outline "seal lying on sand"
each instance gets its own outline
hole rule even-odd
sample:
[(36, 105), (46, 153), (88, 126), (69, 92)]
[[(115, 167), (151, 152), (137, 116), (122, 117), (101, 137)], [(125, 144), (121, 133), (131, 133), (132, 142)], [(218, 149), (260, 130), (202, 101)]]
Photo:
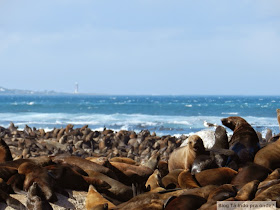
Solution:
[(52, 210), (53, 209), (49, 203), (49, 202), (45, 200), (39, 195), (41, 194), (40, 189), (37, 183), (35, 182), (33, 182), (33, 183), (30, 187), (28, 191), (27, 198), (27, 203), (26, 201), (27, 208), (31, 210), (32, 209)]
[(100, 205), (108, 204), (108, 208), (110, 209), (116, 207), (115, 205), (108, 200), (103, 197), (91, 184), (89, 187), (87, 196), (86, 201), (86, 208), (87, 210), (91, 210)]
[(164, 209), (166, 210), (183, 209), (198, 209), (207, 201), (206, 199), (196, 195), (191, 195), (191, 194), (189, 195), (181, 195), (177, 197), (175, 197), (166, 204)]
[(23, 188), (27, 192), (29, 188), (33, 183), (33, 182), (37, 182), (38, 185), (47, 200), (53, 202), (57, 201), (57, 198), (54, 192), (54, 181), (49, 175), (47, 169), (43, 168), (43, 167), (30, 162), (25, 162), (19, 166), (18, 171), (19, 174), (24, 174), (25, 178)]

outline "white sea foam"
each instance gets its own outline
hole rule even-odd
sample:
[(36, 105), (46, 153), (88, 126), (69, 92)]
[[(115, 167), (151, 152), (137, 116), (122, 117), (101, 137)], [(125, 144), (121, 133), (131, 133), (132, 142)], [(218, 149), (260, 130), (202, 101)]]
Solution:
[(31, 106), (35, 104), (35, 102), (31, 101), (33, 102), (29, 102), (26, 104)]
[[(105, 126), (110, 129), (117, 130), (123, 129), (128, 130), (134, 130), (137, 132), (144, 129), (148, 129), (154, 131), (158, 134), (166, 135), (171, 133), (176, 134), (183, 134), (188, 135), (204, 129), (204, 121), (219, 125), (221, 125), (221, 119), (226, 115), (238, 115), (238, 112), (224, 112), (219, 116), (166, 116), (160, 115), (130, 114), (122, 114), (118, 113), (109, 115), (104, 114), (74, 113), (39, 113), (26, 112), (22, 113), (0, 113), (0, 125), (4, 127), (8, 127), (10, 122), (14, 122), (16, 126), (23, 128), (26, 124), (37, 128), (52, 129), (55, 127), (63, 127), (70, 123), (77, 127), (88, 124), (91, 129), (101, 129)], [(269, 127), (275, 133), (279, 131), (277, 118), (245, 116), (241, 116), (245, 119), (257, 130), (262, 131)], [(227, 132), (231, 132), (228, 128)]]
[(194, 105), (188, 104), (186, 105), (184, 106), (186, 107), (192, 107)]
[(191, 125), (191, 123), (187, 121), (183, 121), (185, 120), (181, 121), (173, 121), (173, 124), (188, 125)]
[(267, 103), (266, 105), (261, 106), (261, 108), (267, 108), (268, 107)]
[(236, 112), (223, 112), (220, 114), (225, 115), (238, 115), (240, 113)]

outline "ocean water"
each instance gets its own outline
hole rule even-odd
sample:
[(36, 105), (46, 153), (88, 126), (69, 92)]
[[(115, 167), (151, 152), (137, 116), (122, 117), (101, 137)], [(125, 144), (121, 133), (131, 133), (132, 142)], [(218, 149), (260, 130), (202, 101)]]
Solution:
[(150, 130), (160, 136), (165, 135), (174, 135), (179, 136), (183, 134), (190, 134), (205, 129), (212, 129), (204, 127), (204, 121), (216, 124), (221, 126), (221, 118), (232, 116), (240, 116), (247, 120), (256, 130), (265, 134), (268, 127), (276, 134), (280, 132), (277, 120), (276, 108), (280, 108), (280, 96), (104, 96), (80, 95), (0, 95), (0, 126), (7, 127), (11, 121), (22, 130), (26, 124), (31, 127), (42, 128), (49, 130), (56, 128), (64, 127), (70, 123), (78, 127), (88, 124), (91, 129), (97, 130), (101, 130), (105, 127), (116, 131), (121, 129), (139, 131), (146, 129)]

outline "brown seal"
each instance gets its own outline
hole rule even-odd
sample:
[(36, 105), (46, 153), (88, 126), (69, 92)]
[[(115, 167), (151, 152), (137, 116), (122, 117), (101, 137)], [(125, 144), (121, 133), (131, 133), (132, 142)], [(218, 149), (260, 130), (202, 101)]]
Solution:
[(155, 170), (156, 166), (157, 167), (160, 156), (159, 152), (155, 150), (154, 149), (154, 153), (153, 151), (149, 159), (146, 162), (144, 159), (141, 161), (141, 165), (149, 168), (153, 170)]
[(176, 169), (188, 169), (190, 170), (194, 160), (197, 156), (205, 153), (205, 148), (202, 140), (199, 136), (195, 135), (194, 135), (189, 137), (188, 143), (186, 146), (178, 148), (171, 153), (168, 162), (168, 166), (169, 172)]
[(167, 210), (172, 210), (176, 209), (180, 210), (181, 209), (194, 210), (198, 209), (207, 201), (206, 199), (196, 195), (188, 194), (190, 195), (181, 195), (179, 196), (174, 198), (166, 204), (164, 209)]
[(268, 181), (278, 179), (280, 179), (280, 168), (276, 169), (272, 172), (272, 173), (268, 175), (266, 179), (263, 181)]
[(109, 184), (111, 187), (105, 191), (103, 192), (107, 195), (111, 197), (120, 201), (126, 201), (132, 198), (133, 194), (132, 189), (131, 187), (127, 186), (120, 182), (105, 175), (101, 173), (93, 171), (87, 171), (87, 172), (90, 178), (91, 177), (97, 179), (99, 179)]
[(19, 174), (17, 173), (12, 176), (11, 176), (7, 182), (8, 185), (11, 186), (11, 187), (15, 193), (22, 194), (23, 185), (25, 179), (25, 175)]
[(132, 210), (130, 209), (137, 210), (141, 210), (148, 209), (159, 210), (163, 209), (164, 201), (161, 194), (157, 193), (147, 192), (148, 193), (143, 193), (134, 197), (128, 201), (120, 204), (115, 207), (114, 209), (125, 210)]
[(237, 190), (233, 185), (229, 184), (225, 184), (218, 187), (218, 188), (214, 190), (210, 193), (208, 198), (207, 203), (206, 203), (200, 207), (201, 210), (216, 209), (215, 206), (216, 208), (217, 201), (222, 201), (229, 198), (234, 197), (236, 196)]
[(136, 164), (135, 160), (131, 159), (132, 158), (122, 157), (114, 157), (110, 159), (110, 162), (120, 162), (133, 165), (137, 165)]
[(1, 177), (0, 179), (0, 189), (1, 189), (5, 192), (9, 194), (14, 193), (13, 190), (10, 185), (8, 185)]
[(251, 163), (244, 167), (243, 167), (238, 170), (238, 174), (232, 179), (231, 184), (235, 185), (238, 188), (236, 189), (241, 189), (244, 185), (251, 181), (256, 180), (263, 181), (271, 172), (271, 170), (259, 165), (252, 163)]
[(223, 126), (218, 126), (216, 129), (214, 134), (215, 138), (215, 142), (212, 148), (213, 149), (229, 149), (229, 145), (228, 138), (226, 130)]
[(196, 188), (200, 187), (189, 171), (185, 169), (185, 170), (180, 173), (178, 177), (178, 183), (180, 187), (180, 188), (185, 189), (189, 189)]
[(39, 157), (32, 158), (26, 159), (19, 159), (11, 161), (7, 161), (2, 163), (0, 163), (0, 166), (6, 166), (18, 169), (18, 168), (22, 163), (29, 162), (33, 163), (37, 165), (43, 166), (48, 165), (52, 163), (51, 158), (46, 156), (41, 156)]
[(33, 182), (37, 182), (37, 183), (44, 195), (47, 200), (53, 202), (57, 201), (57, 198), (54, 192), (54, 180), (49, 175), (47, 169), (43, 168), (43, 167), (30, 162), (26, 162), (22, 164), (21, 164), (18, 169), (18, 173), (21, 174), (25, 175), (25, 178), (23, 188), (26, 192), (29, 188), (33, 183)]
[(44, 196), (40, 195), (41, 194), (40, 189), (37, 183), (36, 182), (32, 182), (34, 183), (29, 187), (27, 195), (27, 199), (26, 204), (27, 208), (31, 210), (32, 209), (52, 210), (53, 209), (52, 207), (47, 200), (44, 199)]
[(280, 184), (275, 184), (277, 185), (274, 185), (265, 190), (261, 193), (256, 196), (253, 200), (254, 201), (268, 201), (268, 200), (272, 201), (276, 201), (276, 207), (279, 208), (280, 206)]
[(236, 156), (236, 155), (233, 150), (229, 150), (229, 145), (228, 138), (226, 130), (223, 126), (218, 126), (216, 129), (214, 134), (215, 138), (215, 142), (213, 146), (210, 150), (210, 153), (211, 155), (209, 159), (211, 159), (217, 166), (218, 167), (225, 167), (229, 156)]
[(168, 169), (168, 165), (167, 161), (161, 160), (159, 160), (157, 167), (162, 177), (166, 176), (169, 172)]
[(267, 189), (274, 185), (279, 184), (280, 182), (280, 180), (278, 179), (274, 179), (276, 180), (264, 181), (259, 184), (256, 194), (254, 195), (257, 196)]
[(169, 189), (177, 188), (179, 187), (178, 178), (179, 174), (183, 171), (185, 170), (183, 169), (176, 169), (174, 170), (173, 170), (165, 176), (162, 179), (162, 183), (164, 187), (164, 188)]
[(237, 172), (234, 170), (230, 168), (226, 167), (224, 167), (220, 168), (208, 169), (196, 174), (195, 173), (195, 177), (200, 186), (215, 185), (219, 185), (226, 184), (230, 183), (233, 178), (237, 175)]
[(60, 165), (54, 165), (46, 166), (45, 169), (47, 169), (50, 175), (55, 179), (57, 186), (64, 188), (76, 190), (87, 190), (90, 184), (94, 185), (97, 189), (102, 190), (110, 188), (110, 185), (104, 181), (94, 177), (90, 177), (84, 176), (79, 173), (68, 165), (62, 164), (58, 164)]
[(0, 139), (0, 162), (12, 161), (13, 159), (9, 148), (5, 141), (1, 138)]
[(275, 169), (272, 173), (267, 176), (267, 178), (258, 185), (258, 189), (256, 193), (256, 196), (261, 193), (265, 190), (272, 186), (276, 184), (279, 184), (280, 182), (280, 169), (278, 168), (279, 169)]
[(26, 210), (26, 208), (21, 202), (16, 199), (12, 197), (1, 189), (0, 190), (0, 199), (1, 201), (5, 201), (6, 204), (14, 209), (21, 210)]
[(12, 176), (18, 173), (17, 170), (17, 168), (6, 166), (0, 166), (0, 175), (3, 180), (6, 181)]
[(141, 210), (145, 209), (162, 210), (164, 206), (164, 205), (170, 198), (174, 196), (177, 197), (183, 194), (199, 196), (205, 199), (207, 199), (211, 191), (212, 191), (218, 187), (213, 185), (207, 185), (209, 186), (199, 188), (191, 189), (176, 190), (172, 190), (171, 193), (169, 190), (157, 192), (156, 193), (152, 192), (147, 192), (134, 197), (128, 201), (117, 206), (116, 207), (115, 209), (128, 210), (132, 209)]
[(108, 204), (108, 208), (111, 208), (109, 209), (116, 207), (115, 205), (108, 200), (103, 197), (92, 185), (90, 185), (88, 191), (88, 193), (86, 199), (86, 209), (89, 210), (93, 210), (97, 208), (94, 208), (100, 205), (103, 205), (107, 203)]
[(249, 182), (246, 184), (238, 191), (236, 197), (235, 195), (235, 199), (239, 201), (243, 201), (252, 200), (255, 196), (255, 194), (258, 188), (258, 186), (260, 183), (260, 181), (256, 180), (252, 180), (254, 181)]
[(79, 167), (85, 171), (87, 170), (91, 170), (99, 172), (104, 174), (112, 178), (117, 179), (116, 175), (108, 168), (93, 162), (76, 156), (68, 156), (62, 155), (58, 155), (53, 157), (52, 156), (52, 160), (57, 163), (65, 163)]
[(161, 180), (161, 176), (159, 171), (160, 170), (156, 169), (153, 174), (149, 177), (145, 185), (146, 189), (149, 191), (155, 190), (154, 189), (162, 186)]
[(233, 117), (224, 118), (221, 120), (223, 125), (224, 125), (234, 131), (230, 141), (230, 149), (234, 151), (238, 155), (240, 163), (253, 162), (255, 154), (260, 149), (258, 136), (256, 132), (248, 122), (244, 119), (240, 117), (232, 116)]
[(104, 166), (105, 164), (108, 160), (108, 158), (106, 157), (88, 157), (84, 159), (89, 160), (100, 165)]
[(278, 140), (274, 142), (269, 144), (261, 149), (257, 152), (254, 159), (254, 163), (261, 165), (272, 170), (273, 170), (280, 167), (280, 139), (278, 139)]
[(120, 162), (111, 162), (110, 164), (112, 165), (112, 169), (116, 174), (121, 182), (130, 184), (133, 183), (145, 183), (148, 178), (153, 172), (153, 170), (147, 167), (143, 166), (138, 166), (124, 163)]

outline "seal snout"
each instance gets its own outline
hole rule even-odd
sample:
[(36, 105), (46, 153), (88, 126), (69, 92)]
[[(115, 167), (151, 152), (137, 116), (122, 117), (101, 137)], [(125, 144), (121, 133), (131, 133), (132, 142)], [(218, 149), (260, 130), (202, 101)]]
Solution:
[(201, 139), (197, 139), (197, 140), (193, 142), (193, 149), (196, 151), (204, 151), (205, 149), (203, 142)]
[(232, 130), (234, 130), (236, 125), (236, 123), (234, 119), (236, 117), (227, 117), (229, 118), (225, 118), (221, 119), (222, 124), (227, 127), (231, 129)]
[(229, 122), (227, 118), (222, 118), (221, 121), (223, 125), (225, 125), (229, 124)]

